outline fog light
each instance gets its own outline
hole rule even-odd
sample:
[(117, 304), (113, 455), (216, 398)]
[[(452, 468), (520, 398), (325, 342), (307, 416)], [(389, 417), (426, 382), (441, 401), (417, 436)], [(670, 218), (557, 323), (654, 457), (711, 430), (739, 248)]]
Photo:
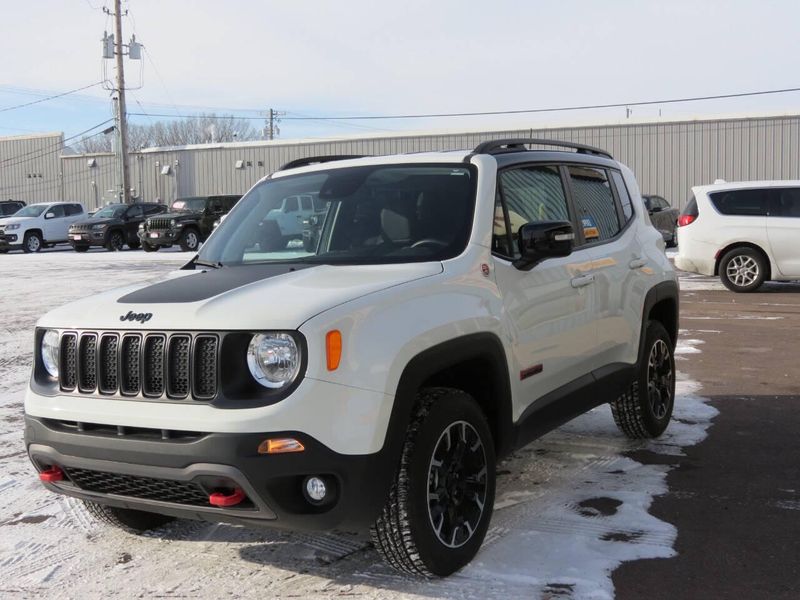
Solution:
[(310, 476), (305, 479), (304, 488), (307, 498), (314, 503), (320, 503), (324, 501), (326, 497), (327, 491), (326, 485), (323, 479), (315, 476)]

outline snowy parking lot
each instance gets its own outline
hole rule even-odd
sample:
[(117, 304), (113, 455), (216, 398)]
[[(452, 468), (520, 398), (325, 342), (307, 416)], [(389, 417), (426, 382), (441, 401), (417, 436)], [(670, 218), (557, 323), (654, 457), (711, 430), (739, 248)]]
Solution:
[[(299, 534), (196, 522), (177, 522), (141, 538), (101, 526), (82, 511), (80, 502), (46, 491), (38, 481), (23, 448), (23, 397), (30, 370), (33, 324), (51, 307), (114, 287), (156, 279), (187, 261), (190, 255), (177, 252), (142, 253), (93, 251), (82, 255), (56, 249), (35, 255), (1, 254), (0, 345), (0, 594), (22, 597), (255, 597), (364, 597), (497, 598), (542, 597), (613, 598), (612, 573), (625, 560), (673, 556), (677, 532), (674, 526), (647, 513), (654, 496), (668, 494), (665, 465), (640, 463), (625, 455), (637, 449), (674, 457), (703, 439), (717, 411), (704, 401), (699, 384), (684, 377), (679, 381), (674, 421), (660, 441), (648, 443), (631, 442), (619, 434), (605, 405), (536, 441), (498, 466), (498, 487), (494, 517), (483, 548), (470, 566), (446, 580), (423, 581), (398, 575), (383, 564), (366, 539), (344, 533)], [(702, 352), (701, 342), (688, 335), (677, 349), (678, 357)]]

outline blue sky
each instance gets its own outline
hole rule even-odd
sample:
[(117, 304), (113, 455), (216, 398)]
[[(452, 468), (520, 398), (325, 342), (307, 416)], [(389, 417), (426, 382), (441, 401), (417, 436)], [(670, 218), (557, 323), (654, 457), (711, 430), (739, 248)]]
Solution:
[[(569, 0), (542, 2), (407, 1), (403, 3), (306, 1), (128, 0), (123, 38), (134, 32), (146, 48), (143, 62), (127, 61), (126, 72), (130, 86), (143, 84), (128, 97), (129, 112), (156, 114), (190, 114), (211, 110), (256, 118), (254, 125), (262, 127), (261, 112), (272, 106), (293, 116), (482, 111), (625, 102), (800, 86), (800, 37), (796, 33), (800, 2)], [(100, 37), (112, 24), (102, 10), (103, 0), (40, 0), (5, 4), (0, 50), (5, 58), (0, 83), (0, 110), (101, 80)], [(626, 120), (624, 107), (609, 110), (506, 117), (334, 122), (283, 121), (281, 138), (320, 137), (412, 130), (526, 126)], [(111, 117), (109, 94), (98, 86), (76, 94), (24, 108), (0, 112), (0, 136), (57, 130), (72, 136)], [(800, 111), (800, 92), (775, 96), (633, 108), (632, 119), (664, 118)], [(158, 117), (132, 116), (132, 122), (148, 122)]]

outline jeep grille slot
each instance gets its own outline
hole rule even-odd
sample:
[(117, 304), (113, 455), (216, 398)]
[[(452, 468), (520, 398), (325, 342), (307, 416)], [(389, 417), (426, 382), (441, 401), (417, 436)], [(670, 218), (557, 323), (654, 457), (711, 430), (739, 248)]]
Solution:
[(164, 359), (165, 337), (156, 333), (155, 335), (149, 335), (145, 338), (144, 353), (144, 366), (143, 387), (142, 391), (145, 396), (156, 397), (161, 396), (164, 392)]
[(60, 365), (59, 369), (60, 381), (61, 390), (70, 391), (75, 389), (77, 382), (77, 335), (74, 333), (66, 333), (62, 335), (60, 345)]
[(119, 337), (115, 334), (105, 334), (101, 337), (100, 344), (100, 360), (98, 361), (99, 371), (99, 390), (103, 393), (107, 394), (116, 392), (119, 386), (118, 365), (119, 367)]
[(121, 380), (120, 390), (123, 395), (137, 395), (141, 387), (140, 362), (141, 336), (135, 335), (125, 335), (122, 342), (121, 363), (122, 366), (121, 371), (122, 375)]
[(79, 367), (78, 371), (79, 377), (79, 388), (81, 392), (91, 392), (95, 390), (97, 386), (97, 336), (91, 332), (87, 334), (82, 334), (79, 343)]
[(184, 398), (189, 395), (190, 387), (190, 352), (191, 338), (187, 335), (174, 335), (169, 339), (167, 392), (169, 397), (178, 398)]
[(205, 401), (213, 400), (218, 394), (220, 335), (208, 333), (169, 332), (80, 331), (62, 333), (60, 343), (59, 385), (62, 392), (108, 396), (141, 397), (158, 400)]
[(217, 382), (217, 353), (218, 341), (216, 336), (202, 335), (197, 337), (195, 342), (193, 371), (194, 375), (193, 387), (194, 391), (194, 396), (199, 399), (210, 399), (216, 394)]

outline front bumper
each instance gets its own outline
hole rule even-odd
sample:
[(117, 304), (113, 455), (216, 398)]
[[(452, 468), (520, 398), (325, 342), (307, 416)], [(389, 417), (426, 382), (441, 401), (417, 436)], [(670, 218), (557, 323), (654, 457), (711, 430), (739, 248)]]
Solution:
[(16, 234), (4, 234), (0, 236), (0, 249), (6, 249), (4, 250), (19, 248), (21, 247), (21, 238)]
[(74, 246), (103, 246), (106, 242), (106, 235), (107, 231), (105, 230), (93, 231), (86, 231), (76, 232), (70, 231), (68, 236), (70, 243)]
[(137, 234), (141, 242), (146, 243), (152, 246), (170, 246), (177, 243), (181, 234), (181, 229), (177, 229), (173, 230), (140, 231)]
[[(43, 484), (54, 492), (120, 507), (160, 513), (183, 518), (304, 530), (330, 530), (363, 531), (375, 521), (386, 498), (395, 466), (385, 451), (363, 455), (340, 455), (308, 435), (296, 432), (244, 433), (198, 433), (193, 436), (163, 434), (160, 438), (159, 431), (127, 428), (116, 433), (110, 428), (88, 428), (82, 431), (68, 422), (25, 415), (25, 444), (31, 459), (39, 472), (58, 465), (65, 473), (64, 481)], [(210, 493), (216, 489), (236, 487), (245, 492), (246, 500), (240, 505), (225, 508), (202, 503), (202, 494), (191, 501), (176, 499), (169, 487), (191, 487)], [(321, 507), (303, 498), (302, 485), (307, 475), (322, 476), (332, 489), (333, 499)], [(303, 452), (275, 455), (257, 454), (258, 445), (267, 437), (295, 437), (306, 447)]]

